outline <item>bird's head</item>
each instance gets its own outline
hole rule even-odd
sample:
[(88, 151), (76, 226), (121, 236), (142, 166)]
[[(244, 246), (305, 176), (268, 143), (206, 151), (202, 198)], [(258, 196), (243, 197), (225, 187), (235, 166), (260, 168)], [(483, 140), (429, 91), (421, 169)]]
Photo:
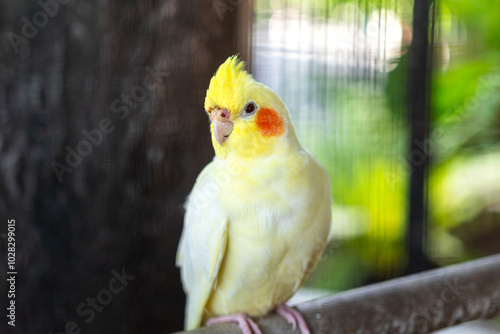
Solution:
[(276, 93), (266, 86), (255, 81), (250, 74), (245, 71), (244, 64), (236, 56), (232, 56), (223, 63), (212, 78), (208, 88), (204, 107), (210, 118), (212, 143), (217, 157), (224, 159), (230, 155), (240, 156), (246, 158), (260, 157), (271, 153), (276, 149), (283, 148), (292, 141), (296, 141), (293, 127), (291, 123), (289, 113), (284, 103)]

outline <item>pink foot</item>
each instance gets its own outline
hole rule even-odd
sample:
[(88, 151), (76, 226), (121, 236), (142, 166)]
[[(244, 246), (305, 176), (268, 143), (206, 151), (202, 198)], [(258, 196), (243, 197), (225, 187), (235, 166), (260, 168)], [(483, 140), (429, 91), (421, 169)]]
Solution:
[(290, 307), (285, 304), (279, 306), (275, 309), (276, 313), (283, 317), (287, 322), (291, 324), (294, 330), (298, 325), (301, 334), (310, 334), (310, 331), (304, 319), (300, 313), (296, 310)]
[(206, 323), (207, 327), (208, 326), (221, 323), (233, 322), (237, 322), (240, 328), (244, 334), (262, 334), (259, 328), (255, 322), (251, 319), (245, 315), (241, 313), (236, 313), (238, 314), (220, 316), (209, 319)]

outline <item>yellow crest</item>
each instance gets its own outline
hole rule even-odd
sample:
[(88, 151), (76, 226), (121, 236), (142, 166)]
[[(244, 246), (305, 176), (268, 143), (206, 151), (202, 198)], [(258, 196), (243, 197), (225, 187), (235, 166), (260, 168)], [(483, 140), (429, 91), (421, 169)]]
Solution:
[(205, 110), (209, 110), (211, 108), (226, 108), (231, 112), (241, 111), (247, 102), (246, 93), (249, 86), (255, 82), (251, 75), (245, 70), (245, 63), (242, 61), (235, 55), (230, 57), (220, 66), (215, 74), (210, 81), (209, 87), (207, 91), (205, 102)]

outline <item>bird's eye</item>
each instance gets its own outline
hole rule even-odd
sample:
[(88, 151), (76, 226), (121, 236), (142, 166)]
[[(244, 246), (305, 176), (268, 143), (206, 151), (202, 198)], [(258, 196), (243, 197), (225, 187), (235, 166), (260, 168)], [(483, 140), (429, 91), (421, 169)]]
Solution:
[(257, 110), (258, 109), (255, 103), (253, 102), (249, 102), (245, 107), (244, 109), (243, 116), (249, 116), (254, 114)]

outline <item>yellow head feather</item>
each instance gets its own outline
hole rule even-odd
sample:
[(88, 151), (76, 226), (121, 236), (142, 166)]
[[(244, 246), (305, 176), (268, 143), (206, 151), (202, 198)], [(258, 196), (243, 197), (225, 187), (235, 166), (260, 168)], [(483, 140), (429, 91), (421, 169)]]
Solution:
[[(288, 111), (284, 103), (276, 93), (266, 86), (255, 81), (251, 75), (245, 71), (245, 63), (237, 58), (237, 56), (232, 56), (227, 59), (218, 69), (210, 82), (205, 101), (205, 109), (209, 114), (212, 109), (227, 109), (231, 115), (231, 120), (234, 124), (234, 128), (223, 147), (218, 143), (214, 135), (213, 123), (211, 124), (212, 142), (217, 157), (224, 159), (231, 153), (236, 156), (248, 159), (272, 153), (276, 149), (279, 142), (286, 144), (280, 137), (287, 137), (288, 143), (298, 145)], [(258, 122), (270, 122), (273, 114), (281, 128), (274, 136), (262, 129), (263, 125)], [(241, 117), (242, 111), (251, 100), (260, 108), (253, 117)]]
[(223, 107), (233, 112), (241, 110), (245, 105), (246, 101), (245, 96), (246, 91), (251, 84), (255, 82), (251, 75), (246, 72), (245, 67), (245, 63), (236, 56), (231, 56), (220, 66), (210, 82), (205, 101), (205, 110), (209, 110), (210, 108)]

